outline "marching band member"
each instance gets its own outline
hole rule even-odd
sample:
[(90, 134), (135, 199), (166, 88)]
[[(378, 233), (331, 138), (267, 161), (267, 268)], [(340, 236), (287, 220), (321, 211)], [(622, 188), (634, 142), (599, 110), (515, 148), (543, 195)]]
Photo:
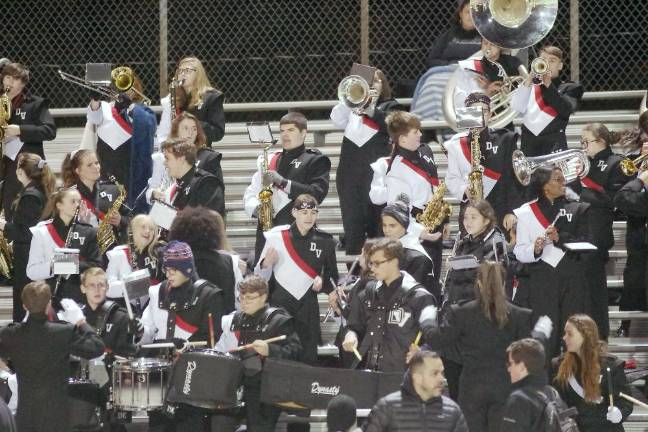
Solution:
[(11, 205), (22, 187), (16, 176), (17, 163), (16, 158), (19, 153), (34, 153), (44, 159), (43, 141), (49, 141), (54, 139), (56, 135), (56, 126), (49, 110), (49, 101), (45, 99), (32, 94), (25, 89), (30, 77), (30, 72), (25, 66), (19, 63), (10, 63), (3, 66), (0, 71), (0, 76), (2, 83), (2, 90), (9, 89), (8, 96), (11, 101), (11, 116), (7, 126), (4, 130), (5, 136), (2, 142), (4, 156), (2, 160), (4, 180), (2, 191), (2, 208), (6, 218), (11, 218), (12, 212)]
[(104, 345), (101, 339), (87, 323), (81, 310), (71, 299), (63, 300), (65, 309), (64, 319), (71, 324), (60, 322), (48, 322), (47, 311), (51, 303), (51, 293), (49, 285), (42, 281), (34, 281), (25, 286), (22, 293), (22, 301), (29, 315), (25, 323), (13, 323), (0, 329), (0, 357), (9, 362), (17, 373), (19, 396), (16, 420), (19, 431), (39, 431), (68, 432), (68, 395), (69, 355), (74, 355), (87, 359), (95, 358), (104, 352)]
[(162, 150), (165, 160), (165, 165), (171, 178), (175, 180), (174, 184), (164, 192), (154, 191), (153, 198), (158, 199), (164, 197), (164, 201), (180, 210), (188, 206), (194, 207), (203, 206), (217, 211), (223, 216), (225, 211), (224, 185), (220, 179), (204, 170), (195, 166), (197, 150), (195, 146), (184, 141), (172, 140), (162, 143)]
[[(219, 338), (221, 333), (219, 324), (223, 316), (224, 305), (222, 291), (203, 279), (199, 279), (195, 268), (192, 251), (188, 244), (172, 240), (163, 251), (163, 266), (167, 279), (158, 285), (149, 288), (149, 303), (142, 316), (144, 331), (141, 343), (145, 344), (155, 341), (172, 341), (178, 345), (186, 341), (209, 341), (209, 329), (212, 325), (216, 332), (215, 338)], [(202, 430), (203, 412), (181, 404), (176, 411), (173, 419), (167, 419), (162, 413), (150, 412), (149, 417), (151, 431), (155, 427), (165, 427), (172, 423), (177, 431), (191, 431)], [(210, 313), (212, 322), (209, 321)]]
[[(497, 219), (491, 205), (485, 200), (469, 202), (463, 214), (463, 224), (467, 234), (455, 245), (454, 256), (472, 255), (481, 263), (488, 261), (501, 262), (506, 265), (507, 244), (505, 238), (497, 228)], [(453, 305), (475, 300), (475, 285), (477, 278), (478, 268), (469, 268), (455, 269), (449, 268), (445, 282), (445, 296), (443, 306), (444, 311)], [(441, 352), (444, 364), (450, 397), (458, 401), (459, 389), (459, 380), (462, 368), (461, 357), (457, 349), (446, 347)]]
[(378, 94), (374, 110), (353, 110), (342, 102), (338, 103), (331, 112), (330, 118), (337, 127), (344, 128), (344, 134), (336, 177), (336, 184), (340, 201), (344, 231), (344, 242), (347, 255), (359, 255), (365, 238), (380, 236), (377, 227), (379, 213), (375, 215), (368, 197), (372, 173), (370, 165), (379, 158), (388, 155), (390, 151), (389, 140), (385, 118), (388, 112), (397, 106), (388, 81), (381, 70), (376, 68), (371, 87)]
[(78, 273), (67, 276), (60, 275), (56, 277), (53, 272), (53, 261), (55, 248), (66, 248), (79, 249), (79, 273), (83, 273), (87, 269), (91, 267), (100, 267), (102, 264), (96, 236), (96, 228), (74, 219), (82, 198), (78, 191), (72, 188), (64, 188), (55, 193), (44, 213), (53, 218), (39, 223), (30, 229), (32, 233), (32, 238), (29, 251), (29, 258), (27, 266), (27, 276), (32, 280), (47, 280), (52, 289), (56, 288), (58, 278), (60, 278), (58, 292), (54, 292), (55, 298), (70, 298), (81, 304), (80, 280)]
[(235, 310), (237, 286), (243, 279), (239, 265), (240, 261), (238, 255), (223, 250), (224, 223), (222, 218), (218, 212), (208, 210), (202, 207), (186, 207), (176, 215), (169, 231), (169, 240), (176, 240), (188, 243), (192, 250), (197, 271), (199, 275), (222, 290), (224, 302), (224, 313), (229, 313)]
[[(519, 284), (514, 300), (516, 304), (531, 308), (534, 318), (546, 315), (561, 329), (567, 318), (573, 314), (588, 310), (590, 301), (584, 267), (584, 261), (578, 253), (567, 248), (565, 244), (572, 242), (586, 242), (590, 240), (589, 213), (589, 204), (570, 201), (565, 198), (565, 178), (560, 168), (539, 167), (533, 174), (531, 180), (531, 188), (537, 198), (514, 211), (517, 218), (516, 241), (514, 252), (518, 262), (526, 263), (528, 276), (519, 278)], [(548, 355), (555, 356), (559, 351), (559, 339), (553, 334), (547, 346)]]
[(587, 124), (581, 131), (581, 144), (590, 161), (590, 169), (586, 177), (582, 178), (579, 183), (569, 186), (580, 195), (580, 202), (590, 203), (589, 220), (591, 227), (592, 242), (599, 249), (587, 256), (587, 269), (586, 273), (590, 288), (592, 307), (590, 314), (599, 327), (599, 335), (606, 341), (609, 333), (608, 298), (607, 277), (605, 268), (609, 258), (609, 251), (614, 243), (613, 229), (614, 213), (613, 199), (616, 192), (631, 179), (622, 172), (620, 164), (623, 157), (612, 152), (613, 135), (602, 123)]
[[(614, 203), (627, 217), (626, 247), (628, 255), (623, 277), (624, 285), (619, 305), (619, 310), (648, 310), (646, 302), (646, 293), (648, 289), (648, 269), (645, 264), (648, 260), (648, 170), (645, 169), (638, 174), (638, 178), (632, 180), (624, 185), (616, 194)], [(624, 321), (616, 333), (620, 336), (629, 336), (630, 321)], [(642, 155), (648, 154), (648, 137), (641, 150)], [(648, 119), (648, 115), (644, 118)]]
[[(376, 171), (372, 183), (372, 203), (379, 205), (392, 203), (401, 195), (406, 195), (410, 201), (412, 218), (418, 216), (431, 200), (433, 192), (439, 184), (437, 169), (432, 151), (429, 146), (421, 142), (421, 126), (420, 119), (415, 115), (402, 111), (394, 111), (387, 116), (388, 131), (391, 139), (394, 144), (391, 157), (391, 162), (383, 180)], [(424, 229), (420, 235), (424, 247), (433, 263), (433, 269), (441, 269), (442, 239), (442, 232), (431, 233)], [(438, 272), (434, 272), (434, 276), (429, 282), (435, 282), (428, 287), (433, 293), (438, 294)], [(447, 233), (447, 220), (444, 220), (442, 231)], [(384, 186), (381, 193), (378, 186), (381, 182)]]
[[(523, 115), (523, 122), (521, 140), (521, 149), (527, 157), (545, 155), (553, 152), (567, 149), (567, 144), (565, 131), (571, 114), (575, 112), (584, 92), (582, 85), (569, 81), (563, 81), (560, 77), (563, 66), (563, 51), (556, 46), (545, 46), (540, 51), (539, 57), (547, 62), (547, 72), (538, 78), (531, 72), (525, 81), (513, 94), (511, 101), (511, 108)], [(534, 78), (540, 82), (535, 82)]]
[[(221, 166), (222, 154), (208, 147), (207, 146), (207, 139), (200, 121), (194, 116), (187, 112), (183, 112), (172, 121), (169, 138), (184, 141), (195, 146), (197, 150), (196, 167), (202, 169), (215, 176), (220, 180), (224, 188), (223, 174)], [(169, 176), (164, 164), (164, 156), (161, 151), (153, 154), (153, 172), (148, 182), (148, 188), (146, 192), (147, 202), (151, 202), (153, 191), (157, 189), (164, 189), (170, 182)]]
[[(422, 285), (418, 283), (407, 273), (400, 270), (400, 265), (403, 255), (403, 248), (399, 240), (379, 239), (369, 251), (369, 267), (377, 281), (370, 282), (360, 294), (354, 297), (348, 322), (348, 329), (343, 342), (343, 349), (348, 352), (358, 351), (359, 355), (367, 358), (363, 368), (385, 372), (403, 372), (406, 368), (406, 356), (410, 347), (415, 341), (420, 330), (424, 336), (434, 325), (432, 321), (436, 318), (435, 298)], [(358, 335), (364, 335), (360, 343)]]
[[(250, 217), (258, 217), (259, 203), (258, 194), (264, 186), (272, 186), (273, 226), (283, 225), (292, 223), (294, 219), (292, 212), (295, 199), (302, 194), (309, 194), (316, 198), (317, 202), (321, 203), (328, 193), (331, 162), (329, 158), (316, 149), (307, 149), (304, 143), (307, 133), (307, 121), (304, 115), (298, 112), (289, 112), (280, 119), (280, 129), (282, 150), (269, 154), (268, 173), (263, 174), (263, 155), (257, 161), (257, 170), (252, 177), (251, 183), (245, 191), (243, 199), (246, 214)], [(264, 245), (265, 239), (260, 220), (257, 229), (255, 248), (255, 258), (257, 262)]]
[(430, 291), (432, 283), (431, 278), (433, 274), (433, 264), (428, 254), (421, 244), (418, 236), (408, 231), (410, 223), (410, 214), (409, 205), (404, 195), (400, 200), (396, 200), (390, 204), (386, 205), (382, 212), (382, 230), (386, 238), (400, 241), (403, 248), (403, 258), (400, 262), (400, 269), (411, 275), (415, 281), (422, 285)]
[[(482, 174), (483, 196), (494, 208), (498, 220), (507, 231), (512, 228), (514, 220), (513, 210), (523, 203), (521, 188), (515, 178), (512, 167), (512, 152), (517, 149), (517, 134), (505, 129), (494, 129), (486, 128), (456, 134), (446, 143), (448, 162), (446, 181), (450, 193), (461, 202), (460, 216), (471, 198), (467, 193), (469, 189), (469, 175), (472, 170), (472, 159), (471, 144), (474, 137), (473, 133), (478, 133), (479, 146), (481, 157), (478, 162), (484, 169)], [(482, 93), (471, 93), (465, 100), (465, 107), (479, 107), (483, 108), (484, 122), (487, 125), (491, 116), (490, 105), (490, 98)]]
[(254, 271), (268, 281), (271, 289), (270, 305), (284, 308), (294, 319), (295, 327), (303, 348), (299, 361), (313, 365), (317, 363), (317, 348), (320, 337), (320, 322), (317, 295), (320, 291), (329, 294), (329, 303), (334, 304), (334, 284), (338, 277), (335, 249), (335, 243), (331, 235), (317, 228), (318, 202), (312, 195), (302, 194), (295, 198), (292, 211), (295, 222), (288, 226), (278, 226), (265, 233), (266, 242)]
[(0, 229), (3, 233), (7, 242), (13, 242), (12, 250), (13, 258), (12, 269), (13, 293), (13, 320), (17, 322), (22, 321), (25, 312), (21, 300), (21, 292), (23, 287), (31, 281), (26, 274), (26, 270), (29, 258), (29, 247), (32, 236), (30, 227), (34, 226), (42, 219), (44, 210), (55, 187), (55, 178), (44, 158), (32, 153), (22, 153), (18, 156), (16, 177), (23, 187), (12, 207), (13, 211), (12, 220), (8, 222), (0, 218)]
[[(217, 351), (225, 352), (238, 347), (250, 344), (252, 347), (242, 352), (242, 358), (246, 373), (243, 381), (246, 424), (250, 431), (274, 431), (281, 409), (273, 405), (266, 404), (260, 401), (261, 381), (261, 371), (266, 358), (297, 360), (300, 354), (301, 346), (292, 317), (282, 309), (270, 306), (268, 302), (269, 294), (267, 280), (253, 274), (240, 283), (240, 292), (241, 310), (222, 317), (222, 335), (216, 346)], [(234, 431), (238, 423), (235, 418), (223, 416), (213, 415), (211, 423), (212, 431)], [(269, 344), (263, 340), (279, 336), (286, 336), (285, 340)]]
[(470, 431), (499, 431), (502, 411), (510, 391), (511, 384), (506, 368), (506, 348), (514, 341), (531, 335), (543, 341), (551, 335), (552, 323), (547, 317), (543, 317), (532, 327), (536, 320), (532, 320), (532, 312), (528, 309), (515, 306), (507, 300), (505, 290), (506, 273), (503, 264), (487, 261), (480, 265), (475, 286), (476, 299), (462, 304), (453, 305), (445, 314), (440, 325), (435, 325), (432, 330), (426, 334), (428, 347), (433, 350), (456, 345), (460, 353), (463, 366), (460, 380), (458, 401), (465, 414)]
[[(517, 57), (507, 54), (502, 54), (502, 48), (494, 44), (482, 37), (481, 44), (481, 50), (477, 55), (458, 62), (460, 72), (455, 89), (454, 98), (454, 106), (459, 107), (464, 106), (465, 99), (472, 93), (479, 92), (492, 96), (500, 90), (503, 84), (504, 71), (508, 77), (519, 75), (520, 66), (522, 66), (521, 62)], [(503, 69), (503, 71), (495, 64), (499, 63)]]
[(123, 302), (123, 278), (136, 270), (145, 269), (149, 270), (152, 285), (156, 285), (164, 278), (158, 263), (158, 250), (160, 246), (157, 235), (157, 227), (149, 215), (139, 214), (132, 219), (129, 226), (130, 233), (129, 242), (109, 250), (106, 254), (108, 261), (106, 273), (108, 283), (107, 298), (114, 301)]
[(96, 154), (93, 150), (80, 149), (67, 154), (63, 162), (61, 173), (65, 187), (75, 187), (81, 195), (81, 205), (79, 215), (80, 220), (94, 227), (99, 227), (107, 216), (107, 221), (112, 227), (117, 240), (123, 239), (128, 223), (127, 214), (128, 210), (126, 205), (120, 205), (119, 211), (109, 212), (114, 204), (118, 200), (120, 193), (116, 185), (111, 182), (100, 181), (101, 171), (101, 166)]
[[(174, 103), (177, 116), (186, 111), (190, 113), (200, 121), (207, 138), (206, 145), (211, 148), (212, 143), (219, 141), (223, 138), (225, 130), (225, 121), (223, 105), (224, 97), (222, 92), (212, 87), (203, 65), (199, 59), (194, 57), (185, 57), (179, 62), (173, 78), (176, 83), (180, 82), (175, 91), (176, 95)], [(163, 110), (161, 120), (157, 130), (157, 138), (159, 144), (168, 139), (172, 119), (170, 94), (161, 100)]]
[(566, 353), (552, 360), (552, 373), (554, 386), (568, 406), (577, 408), (576, 420), (580, 432), (624, 432), (623, 423), (633, 411), (633, 403), (619, 396), (619, 393), (632, 394), (624, 372), (624, 361), (606, 352), (606, 344), (599, 340), (597, 325), (588, 315), (577, 314), (570, 317), (565, 324), (563, 337), (566, 347)]
[(145, 188), (152, 171), (152, 164), (151, 155), (153, 150), (156, 127), (156, 116), (150, 108), (142, 104), (143, 97), (142, 84), (138, 76), (134, 75), (132, 88), (126, 92), (119, 94), (117, 100), (113, 103), (98, 100), (93, 96), (86, 110), (87, 122), (95, 126), (97, 138), (96, 152), (101, 165), (102, 179), (109, 180), (113, 175), (117, 182), (125, 186), (128, 192), (128, 205), (132, 208), (136, 205), (135, 200)]

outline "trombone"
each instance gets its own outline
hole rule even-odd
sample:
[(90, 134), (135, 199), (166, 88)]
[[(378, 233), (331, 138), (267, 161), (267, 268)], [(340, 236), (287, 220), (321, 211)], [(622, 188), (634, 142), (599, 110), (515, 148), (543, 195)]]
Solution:
[(151, 100), (134, 87), (135, 79), (134, 71), (129, 67), (122, 66), (114, 68), (111, 72), (111, 77), (113, 85), (118, 91), (113, 90), (112, 87), (95, 84), (82, 78), (66, 73), (59, 69), (58, 73), (63, 80), (91, 90), (113, 100), (117, 99), (119, 92), (126, 92), (131, 90), (142, 98), (142, 104), (149, 107)]

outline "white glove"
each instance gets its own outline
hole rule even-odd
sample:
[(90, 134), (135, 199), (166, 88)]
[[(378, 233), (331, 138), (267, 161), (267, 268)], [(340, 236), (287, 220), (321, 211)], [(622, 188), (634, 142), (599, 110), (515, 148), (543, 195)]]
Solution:
[(424, 308), (421, 312), (419, 318), (419, 323), (423, 323), (425, 321), (432, 320), (436, 325), (438, 311), (435, 305), (429, 305)]
[(74, 300), (65, 298), (61, 300), (61, 304), (64, 310), (63, 316), (63, 320), (76, 325), (80, 321), (86, 319), (82, 311), (79, 306)]
[(553, 329), (553, 325), (552, 321), (549, 317), (545, 315), (540, 317), (537, 321), (534, 327), (533, 331), (541, 333), (547, 338), (549, 338), (551, 334)]
[(622, 420), (622, 414), (619, 408), (615, 406), (608, 407), (608, 411), (606, 416), (607, 420), (613, 423), (617, 424), (621, 422)]

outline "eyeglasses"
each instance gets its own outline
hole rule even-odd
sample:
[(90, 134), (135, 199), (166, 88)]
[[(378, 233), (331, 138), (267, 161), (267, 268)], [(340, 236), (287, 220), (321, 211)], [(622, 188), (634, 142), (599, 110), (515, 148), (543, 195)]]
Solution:
[(369, 268), (372, 269), (377, 267), (385, 263), (394, 259), (396, 258), (390, 258), (380, 261), (369, 261), (368, 264)]
[(598, 141), (599, 141), (599, 139), (595, 139), (591, 140), (581, 139), (581, 145), (584, 146), (589, 146), (589, 145)]
[(252, 302), (263, 296), (260, 294), (258, 295), (239, 295), (239, 300), (242, 302)]
[(193, 68), (182, 68), (178, 70), (179, 75), (180, 74), (189, 74), (195, 72), (196, 72), (197, 69)]
[(91, 290), (98, 291), (103, 290), (107, 288), (107, 285), (103, 283), (97, 283), (99, 284), (94, 284), (84, 285), (84, 288), (87, 290)]

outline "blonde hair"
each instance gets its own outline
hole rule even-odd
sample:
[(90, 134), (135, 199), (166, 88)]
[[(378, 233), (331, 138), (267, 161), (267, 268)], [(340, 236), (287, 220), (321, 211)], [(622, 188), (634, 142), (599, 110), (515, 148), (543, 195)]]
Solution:
[(202, 62), (197, 57), (185, 57), (180, 60), (176, 69), (175, 76), (176, 80), (178, 77), (178, 73), (182, 66), (192, 62), (192, 66), (196, 68), (196, 78), (193, 87), (190, 92), (190, 100), (188, 100), (188, 106), (196, 106), (200, 103), (205, 93), (214, 89), (209, 80)]

